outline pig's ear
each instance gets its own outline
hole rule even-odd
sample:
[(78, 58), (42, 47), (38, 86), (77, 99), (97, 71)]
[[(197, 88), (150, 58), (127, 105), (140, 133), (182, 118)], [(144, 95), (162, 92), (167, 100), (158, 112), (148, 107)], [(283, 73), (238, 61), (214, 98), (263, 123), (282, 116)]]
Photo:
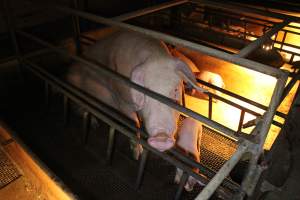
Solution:
[[(135, 67), (131, 74), (131, 78), (129, 79), (135, 83), (141, 86), (144, 86), (144, 84), (145, 70), (143, 66), (142, 65), (140, 66)], [(140, 110), (143, 108), (145, 99), (145, 95), (142, 93), (132, 88), (130, 90), (133, 102), (134, 102), (136, 111)]]
[(207, 90), (203, 89), (204, 88), (199, 87), (194, 74), (188, 66), (187, 64), (182, 61), (178, 59), (175, 59), (175, 63), (176, 67), (175, 71), (184, 81), (192, 86), (192, 87), (201, 92), (207, 92)]

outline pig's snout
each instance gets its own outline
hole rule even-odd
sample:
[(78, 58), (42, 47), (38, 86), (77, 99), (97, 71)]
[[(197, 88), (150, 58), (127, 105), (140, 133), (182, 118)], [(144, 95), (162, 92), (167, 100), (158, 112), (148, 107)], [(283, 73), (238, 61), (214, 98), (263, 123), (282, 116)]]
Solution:
[(175, 143), (175, 140), (173, 136), (169, 136), (168, 134), (164, 133), (159, 133), (154, 136), (149, 137), (148, 140), (149, 145), (150, 145), (154, 148), (162, 152), (167, 150), (173, 147)]

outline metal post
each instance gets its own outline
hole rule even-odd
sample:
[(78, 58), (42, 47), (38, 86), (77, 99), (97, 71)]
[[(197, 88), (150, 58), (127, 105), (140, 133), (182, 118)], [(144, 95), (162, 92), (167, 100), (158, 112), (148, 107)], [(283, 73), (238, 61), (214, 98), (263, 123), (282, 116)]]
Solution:
[(241, 131), (243, 124), (245, 114), (245, 110), (241, 110), (240, 121), (239, 122), (238, 129), (238, 133), (241, 132)]
[(141, 159), (139, 164), (139, 168), (136, 181), (135, 186), (136, 191), (138, 188), (139, 190), (139, 188), (141, 184), (144, 173), (144, 170), (146, 165), (148, 154), (148, 150), (146, 149), (144, 149), (142, 155), (141, 154)]
[(91, 114), (87, 111), (83, 113), (83, 139), (82, 141), (83, 145), (86, 145), (87, 143), (90, 130), (91, 118)]
[(241, 143), (238, 147), (236, 151), (230, 159), (223, 165), (219, 171), (211, 180), (201, 192), (195, 199), (196, 200), (208, 200), (218, 187), (228, 175), (230, 172), (238, 162), (243, 155), (248, 149), (248, 144), (246, 143)]
[(45, 104), (46, 108), (48, 108), (50, 100), (49, 101), (50, 97), (50, 87), (48, 83), (46, 81), (45, 83)]
[(112, 159), (112, 155), (114, 147), (115, 139), (115, 128), (111, 126), (110, 125), (109, 133), (108, 144), (106, 157), (106, 161), (108, 165), (111, 165)]
[[(81, 32), (80, 25), (79, 17), (75, 15), (72, 15), (72, 19), (74, 32), (74, 41), (76, 45), (76, 54), (79, 55), (81, 54), (82, 50), (81, 46), (80, 37)], [(78, 10), (78, 0), (72, 0), (74, 9)]]
[(209, 107), (208, 112), (208, 118), (211, 119), (212, 119), (212, 104), (213, 106), (212, 101), (212, 97), (213, 96), (209, 95), (209, 105), (208, 109)]
[(6, 22), (8, 29), (10, 33), (11, 38), (15, 53), (17, 59), (19, 64), (18, 70), (19, 70), (21, 80), (24, 81), (22, 66), (22, 61), (21, 52), (18, 43), (16, 33), (15, 25), (16, 23), (14, 14), (13, 10), (11, 6), (10, 0), (4, 0), (3, 2), (4, 10), (6, 18)]
[(236, 56), (241, 57), (246, 57), (260, 46), (266, 41), (273, 35), (290, 23), (290, 21), (286, 20), (279, 24), (277, 24), (270, 30), (262, 36), (249, 44), (241, 50), (240, 51)]
[(282, 50), (284, 43), (284, 42), (286, 38), (287, 33), (288, 32), (284, 31), (284, 35), (281, 43), (280, 50)]
[(179, 200), (181, 196), (185, 185), (189, 177), (187, 173), (185, 172), (184, 171), (181, 177), (179, 185), (175, 196), (174, 200)]

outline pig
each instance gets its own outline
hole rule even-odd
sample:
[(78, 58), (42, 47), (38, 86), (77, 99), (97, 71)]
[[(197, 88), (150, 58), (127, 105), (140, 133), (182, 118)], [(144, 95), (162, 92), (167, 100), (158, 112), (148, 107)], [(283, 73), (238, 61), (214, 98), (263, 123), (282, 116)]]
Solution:
[[(197, 78), (198, 79), (202, 80), (220, 88), (224, 89), (225, 87), (224, 81), (220, 75), (212, 72), (206, 71), (199, 71), (201, 72), (196, 72), (195, 75)], [(192, 88), (190, 92), (190, 95), (194, 96), (201, 99), (208, 99), (208, 95), (207, 95), (200, 91), (198, 91)], [(208, 87), (202, 86), (202, 87), (206, 89), (212, 93), (217, 95), (220, 96), (221, 94), (221, 92), (213, 89), (208, 89)], [(217, 102), (216, 98), (215, 100), (214, 98), (214, 102)], [(201, 86), (201, 84), (198, 85)]]
[[(192, 157), (196, 162), (200, 162), (200, 147), (202, 132), (202, 124), (199, 122), (189, 117), (188, 117), (183, 120), (183, 121), (181, 126), (178, 131), (178, 137), (176, 143), (176, 147), (186, 155)], [(190, 176), (187, 181), (184, 187), (186, 191), (192, 191), (195, 184), (198, 183), (203, 186), (204, 184), (199, 181), (197, 181), (194, 177)], [(176, 168), (176, 174), (174, 180), (175, 183), (179, 184), (183, 172), (180, 168)], [(197, 173), (199, 173), (199, 169), (197, 168), (192, 169)]]
[[(83, 54), (83, 56), (101, 64), (106, 67), (128, 78), (135, 83), (167, 97), (181, 104), (182, 86), (183, 81), (188, 83), (201, 90), (197, 85), (196, 80), (194, 75), (186, 64), (178, 59), (172, 57), (165, 44), (158, 40), (146, 36), (142, 34), (129, 31), (119, 31), (106, 37), (87, 49)], [(128, 117), (136, 122), (137, 126), (141, 126), (140, 121), (142, 122), (149, 136), (147, 140), (149, 145), (162, 152), (167, 150), (173, 147), (175, 143), (174, 134), (177, 128), (177, 121), (179, 116), (179, 112), (164, 104), (128, 86), (100, 73), (96, 70), (81, 63), (76, 63), (71, 65), (67, 75), (67, 80), (72, 84), (112, 107), (120, 111)], [(136, 160), (143, 149), (137, 146), (134, 150)]]

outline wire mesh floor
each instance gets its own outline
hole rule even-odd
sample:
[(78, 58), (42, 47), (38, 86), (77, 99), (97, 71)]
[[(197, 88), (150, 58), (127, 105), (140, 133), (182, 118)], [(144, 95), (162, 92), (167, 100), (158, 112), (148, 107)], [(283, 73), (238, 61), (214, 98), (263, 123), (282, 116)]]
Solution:
[(20, 172), (18, 170), (15, 166), (7, 156), (4, 151), (0, 149), (0, 189), (4, 187), (12, 182), (21, 176)]

